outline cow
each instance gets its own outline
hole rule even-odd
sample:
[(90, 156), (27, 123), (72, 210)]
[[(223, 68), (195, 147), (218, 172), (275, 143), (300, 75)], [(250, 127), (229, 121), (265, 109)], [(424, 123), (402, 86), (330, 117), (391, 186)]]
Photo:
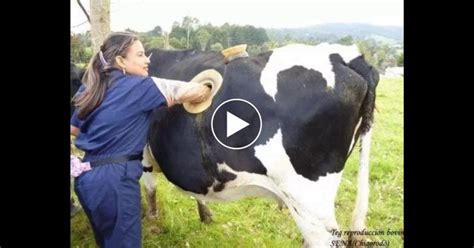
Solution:
[[(335, 215), (335, 198), (345, 163), (357, 142), (361, 141), (357, 196), (350, 229), (360, 231), (365, 228), (365, 217), (367, 213), (369, 188), (368, 178), (370, 142), (375, 102), (375, 92), (379, 79), (379, 73), (364, 58), (355, 45), (349, 46), (323, 43), (315, 46), (292, 44), (253, 56), (238, 58), (228, 62), (221, 53), (186, 50), (170, 50), (153, 49), (149, 70), (151, 76), (175, 80), (190, 81), (199, 72), (209, 69), (217, 70), (223, 77), (222, 85), (212, 101), (211, 106), (202, 113), (190, 114), (181, 105), (153, 110), (147, 141), (153, 158), (169, 181), (182, 191), (203, 201), (231, 201), (250, 196), (269, 197), (283, 202), (289, 210), (303, 236), (305, 247), (328, 247), (337, 238), (334, 231), (339, 229)], [(251, 103), (259, 110), (262, 122), (261, 133), (253, 144), (241, 150), (228, 149), (214, 138), (211, 128), (214, 111), (225, 101), (237, 98)], [(152, 181), (145, 180), (147, 190), (156, 188)], [(249, 114), (246, 119), (256, 119), (255, 114)]]

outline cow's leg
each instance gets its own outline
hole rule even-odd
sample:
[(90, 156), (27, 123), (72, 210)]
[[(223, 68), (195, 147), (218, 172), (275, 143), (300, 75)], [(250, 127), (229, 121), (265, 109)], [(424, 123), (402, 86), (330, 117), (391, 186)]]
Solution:
[(338, 226), (335, 215), (335, 198), (340, 181), (342, 172), (336, 173), (330, 173), (325, 176), (320, 176), (316, 181), (310, 180), (297, 173), (293, 167), (283, 147), (281, 131), (279, 129), (276, 134), (264, 145), (255, 147), (255, 155), (267, 169), (267, 176), (271, 179), (278, 191), (278, 195), (285, 203), (302, 233), (305, 243), (305, 247), (329, 247), (337, 237), (333, 231), (338, 230)]
[[(71, 218), (77, 214), (82, 208), (80, 204), (75, 202), (74, 198), (73, 197), (73, 191), (72, 189), (70, 195), (71, 193), (70, 199), (71, 205), (70, 214)], [(73, 184), (73, 179), (71, 176), (71, 185), (70, 189), (74, 188), (73, 187), (72, 182)]]
[[(149, 220), (154, 221), (159, 219), (159, 212), (157, 206), (156, 192), (157, 186), (157, 174), (152, 172), (151, 169), (153, 167), (146, 167), (146, 163), (143, 163), (144, 167), (144, 171), (142, 177), (144, 181), (145, 190), (147, 206), (146, 217)], [(162, 234), (163, 230), (154, 223), (154, 224), (148, 226), (147, 231), (155, 235)]]
[(146, 217), (150, 219), (156, 219), (159, 217), (159, 213), (157, 207), (156, 193), (157, 183), (156, 174), (155, 174), (151, 172), (144, 171), (143, 175), (142, 176), (144, 180), (144, 184), (145, 188), (147, 205)]
[(154, 168), (157, 173), (159, 170), (159, 166), (153, 156), (150, 148), (148, 144), (144, 147), (143, 154), (143, 158), (142, 162), (143, 166), (143, 173), (142, 177), (143, 177), (146, 194), (147, 205), (148, 205), (146, 213), (146, 217), (150, 219), (158, 219), (159, 215), (157, 207), (156, 191), (157, 187), (157, 182), (156, 173), (153, 173)]
[[(372, 130), (370, 129), (366, 133), (361, 136), (361, 142), (360, 159), (358, 175), (358, 179), (357, 194), (355, 206), (352, 217), (351, 231), (361, 231), (366, 228), (365, 221), (368, 209), (369, 197), (369, 160), (370, 150), (371, 136)], [(352, 240), (357, 244), (362, 242), (356, 242), (364, 239), (364, 236), (354, 235), (348, 238)]]
[(197, 199), (196, 200), (198, 206), (198, 210), (201, 222), (205, 223), (206, 224), (212, 223), (213, 219), (212, 218), (212, 214), (208, 208), (205, 204), (205, 201), (204, 201)]
[(282, 197), (301, 232), (304, 238), (304, 247), (328, 247), (335, 244), (335, 242), (338, 238), (335, 231), (339, 230), (335, 214), (335, 208), (334, 204), (338, 186), (340, 181), (342, 172), (329, 174), (327, 176), (319, 178), (316, 182), (306, 179), (299, 175), (281, 183), (277, 187), (282, 191)]

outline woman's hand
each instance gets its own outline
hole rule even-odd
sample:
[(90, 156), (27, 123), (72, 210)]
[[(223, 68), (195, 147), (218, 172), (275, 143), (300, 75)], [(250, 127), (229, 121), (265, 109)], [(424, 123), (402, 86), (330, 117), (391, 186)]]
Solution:
[(154, 77), (152, 77), (155, 84), (161, 92), (165, 97), (167, 102), (168, 108), (176, 104), (181, 104), (185, 102), (194, 103), (199, 103), (207, 100), (210, 96), (211, 91), (210, 87), (204, 85), (199, 83), (193, 82), (187, 82), (176, 80), (172, 80)]
[(207, 86), (194, 82), (190, 82), (182, 85), (177, 90), (177, 94), (176, 94), (178, 102), (182, 103), (186, 102), (195, 103), (199, 103), (204, 101), (208, 99), (210, 96), (211, 89)]

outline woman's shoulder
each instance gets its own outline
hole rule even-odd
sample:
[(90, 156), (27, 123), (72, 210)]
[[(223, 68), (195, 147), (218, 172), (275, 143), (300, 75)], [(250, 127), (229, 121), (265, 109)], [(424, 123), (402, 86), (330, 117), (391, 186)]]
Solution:
[(152, 83), (152, 81), (151, 77), (147, 76), (130, 75), (126, 75), (126, 76), (122, 78), (120, 85), (123, 87), (132, 88), (140, 87), (147, 84)]

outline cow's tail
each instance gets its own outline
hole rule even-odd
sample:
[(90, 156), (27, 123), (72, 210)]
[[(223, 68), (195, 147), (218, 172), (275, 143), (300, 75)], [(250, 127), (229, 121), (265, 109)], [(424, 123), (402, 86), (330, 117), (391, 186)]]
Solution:
[(361, 142), (360, 157), (358, 174), (357, 185), (357, 193), (354, 211), (353, 210), (352, 218), (351, 231), (362, 231), (365, 227), (365, 219), (368, 211), (369, 195), (369, 157), (370, 153), (371, 137), (372, 129), (370, 128), (366, 133), (362, 134), (361, 138)]
[(358, 132), (360, 133), (360, 145), (361, 143), (357, 188), (357, 193), (354, 211), (353, 210), (351, 229), (353, 231), (362, 231), (365, 227), (365, 221), (368, 210), (369, 198), (369, 160), (372, 131), (372, 127), (374, 116), (376, 88), (379, 80), (379, 75), (376, 69), (369, 65), (362, 56), (350, 62), (349, 66), (361, 75), (367, 81), (367, 92), (361, 107), (360, 114), (362, 118), (361, 124)]

